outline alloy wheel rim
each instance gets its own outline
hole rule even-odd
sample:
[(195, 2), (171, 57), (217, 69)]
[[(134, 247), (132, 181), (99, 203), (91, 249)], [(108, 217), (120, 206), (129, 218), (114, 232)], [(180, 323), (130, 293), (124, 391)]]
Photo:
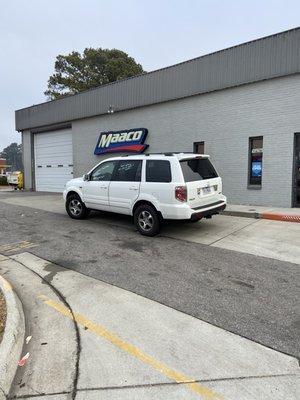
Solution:
[(143, 211), (139, 214), (138, 218), (138, 222), (141, 229), (145, 231), (149, 231), (153, 228), (154, 222), (154, 220), (152, 214), (148, 211)]
[(82, 206), (81, 202), (77, 199), (72, 199), (69, 206), (70, 212), (73, 214), (71, 215), (78, 216), (82, 211)]

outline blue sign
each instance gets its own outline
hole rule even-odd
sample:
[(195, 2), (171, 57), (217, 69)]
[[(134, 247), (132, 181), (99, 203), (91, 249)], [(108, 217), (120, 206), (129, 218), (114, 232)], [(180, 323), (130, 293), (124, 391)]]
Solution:
[(148, 130), (144, 128), (137, 128), (135, 129), (119, 131), (102, 132), (100, 135), (96, 146), (94, 152), (95, 155), (101, 155), (101, 154), (126, 152), (135, 153), (142, 153), (149, 146), (144, 143), (148, 133)]
[(252, 177), (261, 177), (262, 175), (262, 162), (260, 161), (253, 161), (252, 164)]

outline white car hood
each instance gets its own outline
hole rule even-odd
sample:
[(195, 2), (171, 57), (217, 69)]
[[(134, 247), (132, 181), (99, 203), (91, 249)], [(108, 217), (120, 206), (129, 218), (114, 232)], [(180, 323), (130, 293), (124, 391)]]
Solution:
[(83, 182), (83, 177), (80, 177), (72, 179), (71, 180), (67, 182), (66, 186), (68, 187), (70, 186), (74, 186), (76, 187), (82, 184)]

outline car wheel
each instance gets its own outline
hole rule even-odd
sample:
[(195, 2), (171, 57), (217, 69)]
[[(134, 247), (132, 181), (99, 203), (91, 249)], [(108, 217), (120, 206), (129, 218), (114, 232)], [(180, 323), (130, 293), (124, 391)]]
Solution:
[(160, 216), (159, 215), (155, 208), (147, 204), (145, 204), (137, 207), (134, 213), (134, 222), (138, 230), (142, 235), (149, 236), (155, 236), (160, 232), (161, 226)]
[(86, 218), (89, 214), (90, 210), (86, 208), (85, 204), (84, 204), (79, 196), (74, 194), (75, 195), (71, 195), (67, 198), (66, 205), (66, 210), (69, 216), (74, 219), (82, 219)]

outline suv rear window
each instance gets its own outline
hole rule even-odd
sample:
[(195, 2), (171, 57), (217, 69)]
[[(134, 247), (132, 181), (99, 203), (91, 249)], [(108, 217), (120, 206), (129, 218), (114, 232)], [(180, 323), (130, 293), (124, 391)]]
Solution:
[(189, 182), (208, 179), (214, 178), (218, 176), (213, 166), (208, 158), (197, 158), (193, 159), (180, 161), (181, 166), (185, 181), (185, 182)]
[(146, 182), (171, 182), (171, 173), (170, 162), (166, 160), (147, 160), (146, 165)]

